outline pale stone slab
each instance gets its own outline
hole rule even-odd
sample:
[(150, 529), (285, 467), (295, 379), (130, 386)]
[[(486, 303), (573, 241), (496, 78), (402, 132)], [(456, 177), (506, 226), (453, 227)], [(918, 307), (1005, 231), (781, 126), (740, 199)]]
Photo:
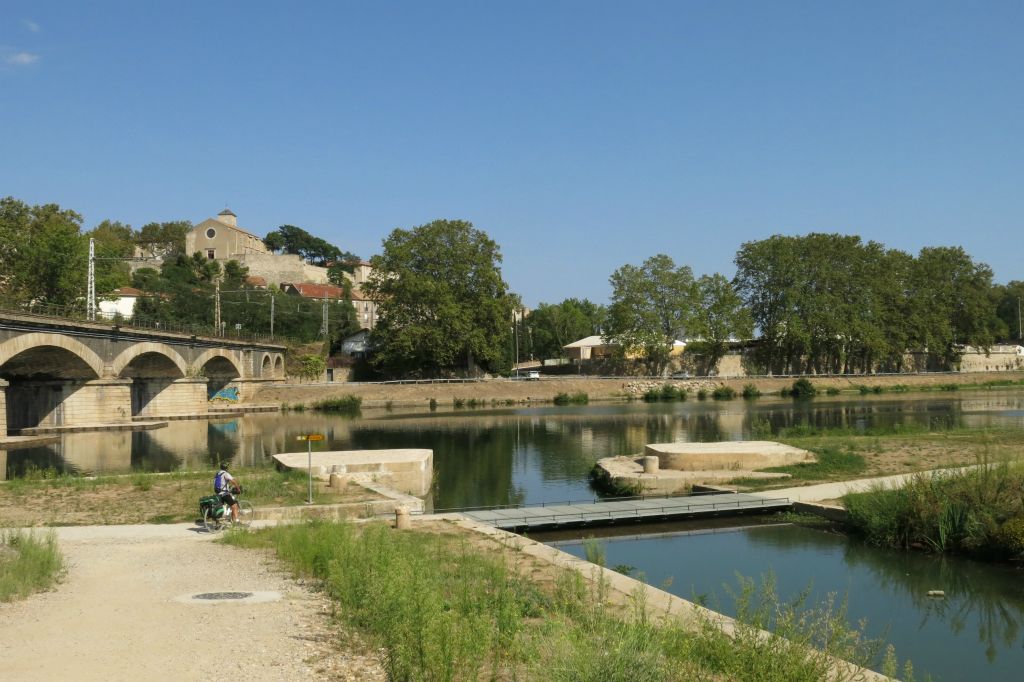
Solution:
[[(427, 495), (432, 482), (433, 468), (433, 452), (429, 449), (380, 449), (382, 450), (316, 451), (312, 452), (312, 473), (316, 476), (328, 477), (333, 474), (363, 482), (383, 481), (401, 492), (413, 495)], [(275, 454), (274, 459), (282, 466), (292, 469), (307, 470), (309, 457), (308, 451)]]
[(659, 457), (660, 469), (689, 470), (753, 470), (815, 461), (813, 455), (805, 450), (771, 441), (733, 441), (731, 442), (697, 443), (670, 443), (646, 445), (644, 454)]

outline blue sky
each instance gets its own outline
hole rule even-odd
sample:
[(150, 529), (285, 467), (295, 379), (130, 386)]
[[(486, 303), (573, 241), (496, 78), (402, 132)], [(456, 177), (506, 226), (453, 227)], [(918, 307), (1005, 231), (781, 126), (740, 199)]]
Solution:
[(55, 202), (83, 213), (87, 228), (106, 218), (134, 224), (184, 218), (197, 222), (230, 205), (242, 225), (261, 235), (283, 223), (293, 223), (367, 258), (391, 230), (445, 218), (468, 219), (501, 244), (505, 278), (530, 306), (574, 296), (607, 301), (611, 271), (663, 251), (701, 273), (733, 273), (732, 258), (743, 241), (814, 231), (853, 233), (913, 252), (928, 245), (960, 245), (994, 269), (997, 281), (1024, 279), (1024, 2), (514, 2), (5, 2), (0, 5), (0, 192), (33, 203)]

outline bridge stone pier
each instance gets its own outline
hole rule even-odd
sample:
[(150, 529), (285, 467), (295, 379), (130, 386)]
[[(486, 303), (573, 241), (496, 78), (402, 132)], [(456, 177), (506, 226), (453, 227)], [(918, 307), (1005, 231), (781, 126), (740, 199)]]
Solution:
[(4, 315), (0, 319), (0, 436), (34, 427), (62, 427), (129, 422), (134, 418), (207, 414), (211, 395), (227, 386), (237, 388), (243, 401), (260, 382), (284, 381), (284, 346), (148, 330), (130, 329), (98, 323), (85, 323), (33, 317)]

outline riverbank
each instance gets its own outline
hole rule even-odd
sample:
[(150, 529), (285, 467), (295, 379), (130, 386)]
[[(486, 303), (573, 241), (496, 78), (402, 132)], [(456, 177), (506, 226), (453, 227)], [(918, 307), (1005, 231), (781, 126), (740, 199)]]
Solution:
[[(591, 401), (609, 401), (641, 398), (648, 388), (668, 383), (688, 391), (690, 400), (695, 400), (700, 389), (706, 390), (709, 400), (715, 388), (725, 386), (733, 389), (738, 397), (746, 385), (753, 385), (764, 395), (777, 395), (792, 386), (794, 379), (790, 377), (661, 379), (575, 377), (544, 377), (538, 380), (514, 380), (499, 378), (470, 382), (444, 383), (342, 383), (264, 384), (244, 399), (246, 403), (284, 405), (309, 405), (320, 400), (355, 396), (361, 398), (363, 407), (429, 407), (432, 400), (439, 406), (451, 407), (458, 401), (484, 406), (493, 405), (552, 402), (558, 394), (586, 393)], [(814, 386), (824, 393), (830, 388), (844, 394), (860, 394), (864, 386), (871, 392), (892, 392), (946, 390), (956, 386), (958, 390), (981, 390), (992, 387), (1004, 388), (1024, 383), (1024, 372), (980, 372), (976, 373), (954, 373), (809, 377)]]

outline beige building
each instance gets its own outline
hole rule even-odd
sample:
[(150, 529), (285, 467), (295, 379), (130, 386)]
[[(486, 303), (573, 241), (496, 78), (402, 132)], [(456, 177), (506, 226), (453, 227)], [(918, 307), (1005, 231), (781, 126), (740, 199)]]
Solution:
[[(299, 282), (301, 283), (281, 283), (281, 290), (287, 294), (317, 301), (334, 301), (340, 304), (344, 299), (344, 288), (329, 284), (325, 285)], [(353, 288), (351, 292), (351, 301), (355, 309), (360, 327), (364, 329), (371, 329), (375, 327), (378, 317), (376, 304), (371, 300), (359, 288)]]
[(186, 253), (191, 254), (198, 252), (208, 259), (223, 262), (234, 260), (247, 267), (251, 276), (262, 278), (265, 283), (274, 284), (293, 281), (328, 284), (327, 269), (309, 264), (301, 256), (290, 254), (275, 254), (267, 248), (260, 237), (237, 225), (237, 216), (230, 209), (226, 209), (213, 218), (209, 218), (196, 225), (187, 233), (185, 242)]
[(225, 209), (218, 214), (216, 218), (209, 218), (194, 226), (186, 235), (186, 253), (191, 254), (200, 251), (207, 259), (220, 261), (235, 260), (241, 261), (248, 253), (268, 254), (269, 251), (260, 237), (238, 226), (236, 214), (229, 209)]

